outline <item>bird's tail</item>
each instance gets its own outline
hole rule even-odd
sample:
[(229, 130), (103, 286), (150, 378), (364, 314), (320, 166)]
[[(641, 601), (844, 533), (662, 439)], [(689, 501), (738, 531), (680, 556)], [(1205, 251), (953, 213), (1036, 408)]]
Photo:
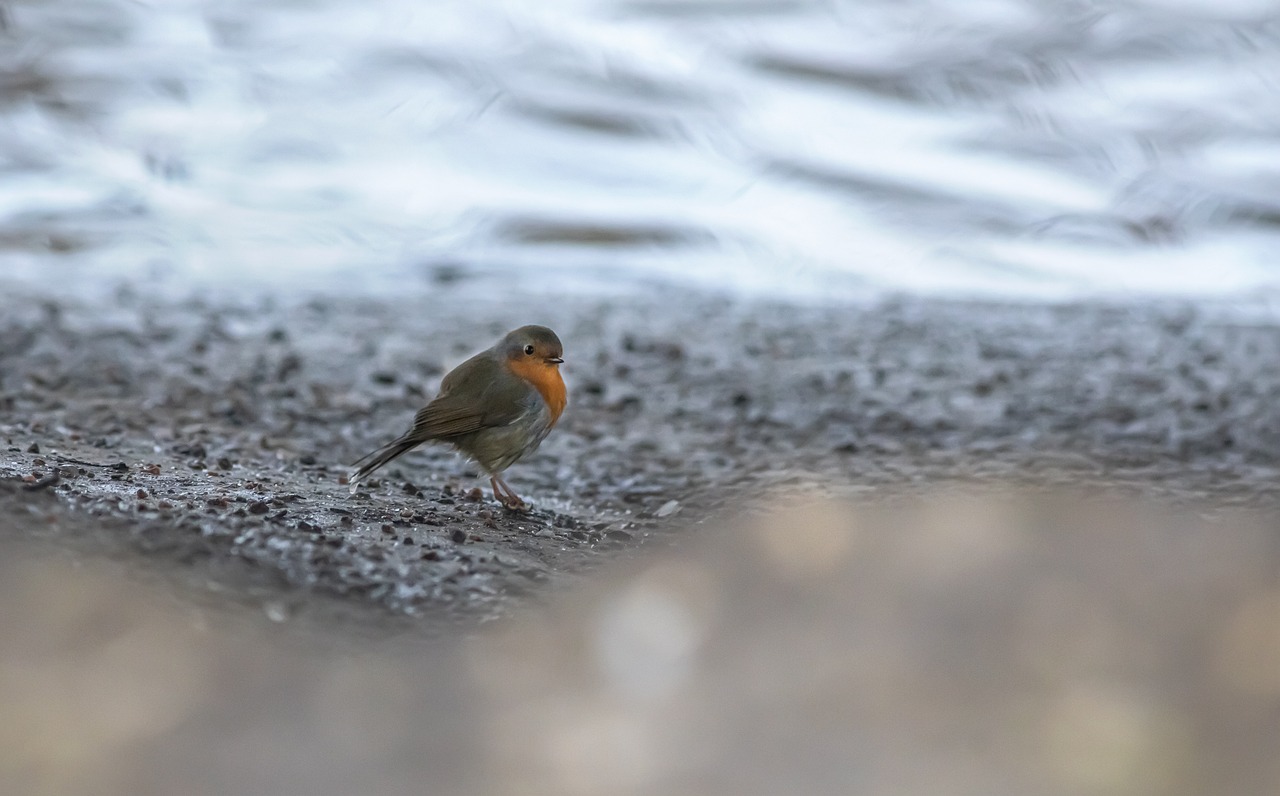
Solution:
[(349, 489), (351, 493), (355, 492), (359, 483), (372, 473), (394, 459), (411, 450), (421, 444), (421, 440), (413, 439), (406, 435), (370, 453), (355, 462), (348, 476)]

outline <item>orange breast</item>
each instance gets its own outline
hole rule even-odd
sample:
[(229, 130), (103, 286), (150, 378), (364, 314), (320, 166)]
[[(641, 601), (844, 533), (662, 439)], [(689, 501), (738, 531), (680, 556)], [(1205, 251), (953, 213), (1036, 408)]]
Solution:
[(557, 366), (534, 360), (517, 360), (509, 363), (511, 371), (537, 389), (549, 408), (551, 417), (550, 425), (555, 426), (567, 403), (567, 390)]

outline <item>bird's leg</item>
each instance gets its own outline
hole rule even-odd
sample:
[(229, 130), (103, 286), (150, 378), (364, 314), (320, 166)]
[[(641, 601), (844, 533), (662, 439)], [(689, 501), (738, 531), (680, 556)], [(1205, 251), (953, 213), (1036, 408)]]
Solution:
[(501, 504), (506, 505), (507, 499), (505, 495), (500, 491), (499, 480), (496, 476), (492, 476), (490, 481), (495, 499)]
[(528, 506), (501, 477), (495, 475), (496, 484), (501, 487), (506, 496), (498, 500), (507, 508), (511, 510), (525, 510)]

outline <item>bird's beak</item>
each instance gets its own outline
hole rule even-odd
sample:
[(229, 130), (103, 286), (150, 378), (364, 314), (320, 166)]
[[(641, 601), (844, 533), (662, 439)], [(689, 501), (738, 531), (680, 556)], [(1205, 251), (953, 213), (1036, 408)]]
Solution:
[(559, 357), (548, 357), (546, 361), (552, 364), (556, 364), (557, 365), (563, 363), (563, 359)]

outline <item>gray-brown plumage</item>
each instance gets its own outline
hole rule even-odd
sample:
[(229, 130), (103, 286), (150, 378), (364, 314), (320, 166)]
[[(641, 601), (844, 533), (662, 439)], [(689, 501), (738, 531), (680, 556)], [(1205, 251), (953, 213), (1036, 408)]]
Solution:
[(554, 332), (544, 326), (525, 326), (508, 333), (497, 344), (465, 361), (443, 377), (439, 395), (416, 414), (412, 428), (396, 440), (357, 461), (348, 481), (352, 491), (371, 473), (397, 457), (426, 442), (439, 441), (451, 444), (477, 462), (489, 475), (495, 498), (508, 508), (521, 508), (525, 504), (501, 478), (502, 471), (537, 449), (561, 415), (568, 397), (559, 369), (563, 354), (562, 344)]

